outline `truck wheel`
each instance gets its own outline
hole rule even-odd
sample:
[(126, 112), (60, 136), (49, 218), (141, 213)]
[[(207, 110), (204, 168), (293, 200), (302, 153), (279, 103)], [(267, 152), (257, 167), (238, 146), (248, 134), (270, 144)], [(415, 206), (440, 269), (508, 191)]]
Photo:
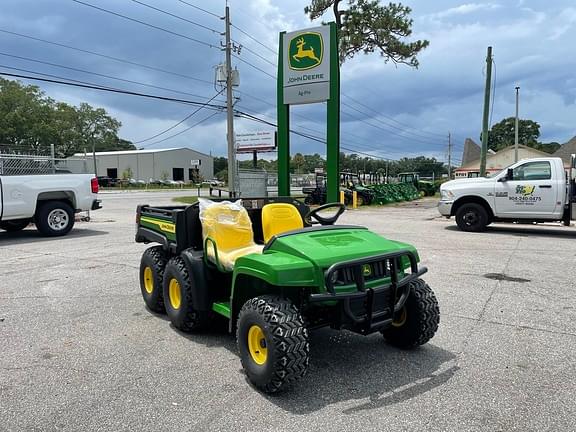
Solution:
[(308, 196), (305, 197), (304, 202), (306, 205), (310, 205), (314, 203), (314, 201), (312, 197), (308, 195)]
[(140, 284), (142, 296), (147, 307), (152, 311), (159, 313), (165, 312), (163, 294), (163, 277), (164, 271), (167, 261), (166, 255), (161, 246), (156, 246), (147, 249), (142, 256), (140, 266)]
[(387, 342), (394, 346), (404, 349), (410, 349), (421, 345), (429, 341), (437, 331), (440, 319), (440, 313), (437, 300), (431, 288), (420, 278), (410, 284), (410, 293), (404, 307), (389, 328), (382, 330), (382, 333)]
[(479, 232), (484, 231), (489, 222), (489, 218), (486, 210), (482, 205), (474, 203), (470, 203), (464, 204), (456, 211), (455, 217), (457, 225), (462, 231), (471, 232)]
[(30, 219), (20, 219), (16, 220), (12, 220), (8, 221), (0, 222), (0, 229), (2, 229), (9, 232), (15, 232), (20, 231), (27, 227), (30, 223)]
[(47, 236), (63, 236), (70, 232), (74, 225), (75, 220), (74, 215), (74, 209), (67, 203), (63, 201), (48, 201), (39, 205), (39, 208), (36, 213), (35, 220), (36, 226), (42, 235)]
[(288, 300), (277, 297), (267, 296), (262, 296), (248, 300), (243, 306), (239, 314), (237, 330), (237, 343), (242, 365), (249, 379), (255, 387), (267, 393), (275, 393), (306, 374), (309, 363), (309, 351), (308, 332), (304, 324), (303, 319), (297, 308)]
[(186, 332), (191, 332), (199, 330), (203, 328), (208, 324), (210, 317), (209, 312), (202, 311), (198, 311), (194, 308), (193, 299), (193, 290), (196, 289), (195, 282), (190, 276), (185, 263), (181, 257), (173, 257), (168, 262), (165, 268), (163, 279), (163, 293), (165, 309), (168, 316), (174, 326), (179, 329)]

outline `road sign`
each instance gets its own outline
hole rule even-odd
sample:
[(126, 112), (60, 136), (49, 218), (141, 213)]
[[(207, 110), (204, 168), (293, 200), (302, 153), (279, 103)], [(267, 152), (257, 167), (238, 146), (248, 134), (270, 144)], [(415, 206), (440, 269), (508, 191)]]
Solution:
[(324, 101), (330, 98), (330, 63), (331, 59), (330, 40), (330, 26), (322, 26), (283, 34), (283, 58), (282, 62), (283, 74), (283, 95), (285, 104), (304, 104)]

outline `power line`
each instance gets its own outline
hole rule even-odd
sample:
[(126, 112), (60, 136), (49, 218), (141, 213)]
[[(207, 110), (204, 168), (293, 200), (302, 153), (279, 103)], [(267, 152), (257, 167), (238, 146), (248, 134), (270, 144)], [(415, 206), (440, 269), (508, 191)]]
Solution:
[(256, 66), (249, 62), (243, 59), (236, 55), (232, 55), (234, 58), (248, 65), (264, 74), (273, 79), (276, 79), (276, 76), (273, 75)]
[(4, 56), (32, 62), (51, 66), (91, 75), (103, 77), (109, 79), (125, 82), (142, 86), (152, 88), (168, 91), (175, 93), (182, 94), (195, 97), (206, 97), (204, 96), (198, 95), (173, 89), (140, 82), (112, 76), (95, 72), (87, 71), (85, 70), (67, 66), (26, 57), (0, 52), (0, 56)]
[(183, 34), (169, 30), (159, 26), (152, 24), (118, 13), (84, 2), (80, 0), (70, 0), (76, 3), (104, 12), (148, 27), (176, 36), (189, 40), (193, 42), (207, 46), (212, 48), (221, 49), (214, 45), (204, 41), (199, 40)]
[(250, 39), (266, 49), (273, 53), (277, 56), (278, 55), (277, 51), (271, 48), (259, 41), (236, 25), (233, 24), (231, 25), (241, 33)]
[(221, 19), (221, 17), (215, 13), (211, 12), (196, 5), (190, 3), (183, 0), (176, 0), (188, 6), (196, 9), (201, 11), (205, 13), (213, 16), (219, 19)]
[[(426, 140), (431, 139), (423, 136), (398, 127), (387, 123), (380, 120), (379, 122), (388, 127), (401, 132), (402, 133), (413, 135), (416, 138), (406, 137), (405, 135), (396, 133), (397, 135), (424, 143), (432, 143)], [(370, 114), (356, 108), (349, 104), (342, 102), (342, 106), (343, 105), (363, 115), (370, 116)], [(391, 129), (389, 133), (395, 133)]]
[[(253, 55), (257, 57), (267, 63), (275, 67), (276, 67), (276, 63), (273, 62), (246, 46), (242, 45), (244, 50), (248, 51), (249, 52)], [(232, 41), (238, 44), (239, 44), (239, 42), (235, 40)]]
[[(148, 138), (134, 142), (134, 144), (142, 143), (153, 139), (158, 137), (175, 128), (189, 119), (202, 109), (205, 107), (201, 106), (195, 110), (180, 121), (172, 126)], [(216, 93), (213, 97), (206, 101), (207, 105), (225, 90), (223, 89)]]
[(138, 0), (129, 0), (138, 4), (161, 13), (183, 21), (194, 25), (212, 32), (219, 35), (221, 33), (217, 30), (196, 22), (182, 17), (178, 15), (171, 13)]
[(422, 133), (432, 135), (439, 137), (444, 137), (444, 135), (434, 132), (422, 131), (399, 121), (391, 117), (379, 112), (372, 108), (346, 94), (343, 93), (341, 94), (357, 104), (369, 110), (378, 115), (396, 123), (406, 128), (415, 130)]
[(428, 145), (435, 144), (433, 145), (438, 145), (438, 143), (434, 143), (403, 135), (400, 133), (393, 130), (386, 129), (376, 124), (371, 123), (364, 119), (359, 118), (343, 110), (342, 109), (342, 113), (347, 115), (353, 118), (354, 120), (359, 121), (373, 127), (383, 131), (397, 136), (402, 139), (407, 140), (414, 142), (419, 142)]
[[(106, 87), (100, 85), (89, 83), (83, 84), (71, 82), (68, 78), (53, 76), (58, 79), (48, 79), (27, 75), (9, 73), (0, 71), (0, 75), (5, 76), (30, 80), (50, 83), (68, 86), (95, 90), (120, 94), (136, 96), (159, 100), (181, 103), (195, 106), (206, 105), (202, 102), (194, 101), (149, 94), (137, 92), (114, 88)], [(227, 108), (224, 106), (211, 104), (205, 106), (213, 109), (222, 110)], [(40, 75), (45, 75), (37, 72), (28, 72)]]
[(48, 44), (89, 54), (114, 61), (139, 67), (180, 77), (195, 81), (213, 85), (212, 81), (205, 80), (167, 70), (144, 64), (131, 61), (84, 49), (72, 46), (27, 35), (6, 30), (0, 28), (0, 32)]
[[(213, 117), (219, 114), (221, 114), (221, 111), (213, 113), (212, 114), (197, 122), (191, 126), (177, 133), (158, 141), (142, 146), (141, 147), (141, 148), (145, 148), (153, 146), (171, 139), (184, 133), (199, 125)], [(199, 108), (196, 112), (198, 111), (203, 108)]]

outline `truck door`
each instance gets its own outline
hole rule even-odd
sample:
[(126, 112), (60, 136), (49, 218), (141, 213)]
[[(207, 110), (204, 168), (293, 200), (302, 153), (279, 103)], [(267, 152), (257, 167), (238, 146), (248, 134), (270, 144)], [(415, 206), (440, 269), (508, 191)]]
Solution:
[(561, 210), (557, 204), (558, 182), (554, 178), (550, 161), (527, 161), (515, 167), (512, 171), (513, 177), (506, 180), (497, 182), (495, 188), (495, 206), (497, 215), (504, 217), (535, 218), (554, 219)]

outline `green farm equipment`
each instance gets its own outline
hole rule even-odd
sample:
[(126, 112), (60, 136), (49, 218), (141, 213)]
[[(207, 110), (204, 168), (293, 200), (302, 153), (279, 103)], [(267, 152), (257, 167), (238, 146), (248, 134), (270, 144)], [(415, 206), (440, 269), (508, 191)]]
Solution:
[(294, 199), (278, 197), (231, 202), (202, 200), (190, 206), (154, 207), (144, 204), (137, 208), (137, 242), (158, 244), (147, 249), (142, 256), (140, 270), (141, 293), (148, 308), (154, 312), (165, 313), (175, 328), (188, 332), (210, 328), (216, 315), (227, 319), (229, 331), (235, 335), (242, 365), (251, 383), (263, 392), (277, 392), (306, 374), (309, 363), (309, 331), (323, 327), (348, 330), (364, 335), (380, 332), (391, 345), (406, 349), (416, 347), (429, 341), (438, 329), (439, 307), (434, 293), (420, 277), (427, 269), (419, 265), (419, 255), (413, 246), (384, 238), (363, 227), (334, 224), (345, 209), (342, 204), (328, 204), (310, 211), (308, 206)]
[[(344, 192), (344, 204), (351, 205), (353, 201), (353, 192), (357, 193), (357, 202), (358, 206), (366, 205), (370, 205), (374, 198), (374, 194), (372, 190), (364, 185), (357, 174), (342, 172), (340, 175), (340, 190)], [(302, 192), (305, 196), (305, 204), (326, 204), (326, 174), (322, 173), (316, 173), (315, 179), (316, 187), (303, 187)]]
[(424, 196), (434, 196), (439, 189), (432, 181), (421, 180), (419, 174), (415, 172), (411, 172), (409, 173), (402, 173), (398, 174), (398, 179), (400, 183), (413, 184), (419, 192)]

